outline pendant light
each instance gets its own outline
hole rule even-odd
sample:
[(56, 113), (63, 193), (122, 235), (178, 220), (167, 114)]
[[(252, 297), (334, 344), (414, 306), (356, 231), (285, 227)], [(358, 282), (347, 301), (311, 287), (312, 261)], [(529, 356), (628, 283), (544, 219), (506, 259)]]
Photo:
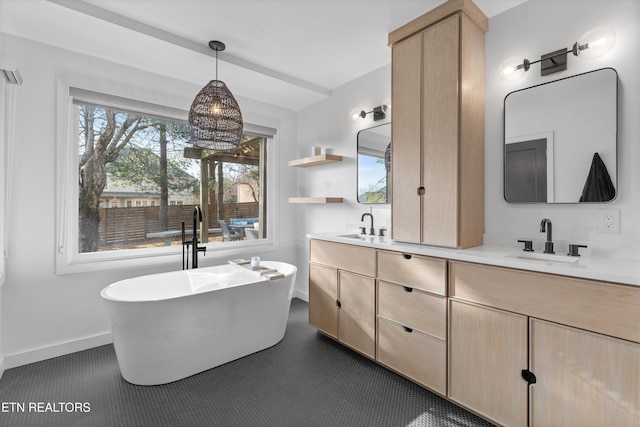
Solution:
[(218, 52), (225, 50), (224, 42), (216, 41), (210, 41), (208, 46), (216, 52), (216, 78), (208, 83), (196, 96), (191, 106), (188, 119), (190, 130), (191, 143), (195, 146), (200, 148), (218, 151), (228, 151), (238, 148), (242, 137), (243, 129), (243, 119), (237, 101), (224, 83), (218, 79)]

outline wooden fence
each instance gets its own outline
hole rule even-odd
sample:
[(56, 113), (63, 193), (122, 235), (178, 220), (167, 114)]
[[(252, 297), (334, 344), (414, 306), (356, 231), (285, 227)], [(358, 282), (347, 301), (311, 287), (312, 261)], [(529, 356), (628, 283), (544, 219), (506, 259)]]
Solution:
[[(100, 208), (100, 245), (119, 244), (124, 244), (135, 241), (147, 240), (146, 234), (165, 230), (160, 230), (160, 206), (155, 206), (141, 207)], [(181, 230), (181, 221), (185, 221), (188, 228), (192, 227), (193, 215), (195, 205), (174, 205), (168, 207), (168, 230)], [(224, 215), (223, 219), (228, 222), (230, 218), (237, 218), (258, 217), (259, 205), (256, 201), (249, 203), (232, 203), (223, 205)], [(217, 212), (208, 211), (208, 216), (210, 227), (218, 227), (218, 222)]]

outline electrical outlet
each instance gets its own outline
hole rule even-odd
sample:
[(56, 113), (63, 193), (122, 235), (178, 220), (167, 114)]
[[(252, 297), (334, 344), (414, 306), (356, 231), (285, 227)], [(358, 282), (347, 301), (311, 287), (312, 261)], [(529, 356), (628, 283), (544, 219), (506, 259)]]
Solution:
[(598, 232), (603, 233), (620, 233), (620, 210), (598, 210)]

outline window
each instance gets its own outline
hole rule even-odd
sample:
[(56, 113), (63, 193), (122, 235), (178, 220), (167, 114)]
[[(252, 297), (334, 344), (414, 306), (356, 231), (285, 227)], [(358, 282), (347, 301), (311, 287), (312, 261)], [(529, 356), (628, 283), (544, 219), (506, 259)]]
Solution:
[[(273, 244), (268, 231), (267, 183), (268, 138), (263, 134), (245, 132), (239, 148), (229, 152), (212, 152), (194, 147), (188, 142), (189, 130), (185, 121), (172, 114), (164, 116), (157, 111), (149, 111), (145, 103), (118, 98), (117, 108), (107, 101), (116, 98), (96, 93), (98, 99), (87, 99), (87, 91), (70, 89), (72, 96), (71, 120), (74, 124), (70, 142), (69, 154), (65, 161), (72, 164), (66, 182), (79, 182), (77, 186), (70, 185), (64, 191), (65, 199), (72, 201), (63, 214), (69, 225), (68, 231), (60, 237), (60, 255), (64, 255), (63, 247), (71, 251), (62, 257), (67, 265), (114, 259), (138, 258), (161, 254), (181, 253), (183, 222), (187, 234), (192, 235), (193, 213), (196, 205), (202, 206), (203, 218), (199, 231), (200, 241), (207, 244), (209, 250), (223, 250), (249, 244), (256, 244), (255, 238)], [(231, 229), (233, 238), (226, 235), (221, 220)], [(100, 204), (101, 198), (110, 202)], [(247, 235), (251, 235), (251, 242), (247, 242)], [(249, 228), (256, 231), (244, 232)]]

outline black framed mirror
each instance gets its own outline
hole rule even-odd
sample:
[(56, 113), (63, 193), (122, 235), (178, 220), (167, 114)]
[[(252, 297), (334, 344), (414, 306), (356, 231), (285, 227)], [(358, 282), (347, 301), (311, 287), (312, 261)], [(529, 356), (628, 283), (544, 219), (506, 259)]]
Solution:
[(617, 93), (618, 79), (617, 72), (611, 68), (604, 68), (527, 88), (509, 93), (504, 99), (504, 197), (508, 203), (554, 203), (609, 202), (617, 196)]
[(357, 137), (357, 199), (360, 204), (386, 204), (390, 203), (390, 159), (391, 137), (391, 123), (387, 123), (358, 131)]

